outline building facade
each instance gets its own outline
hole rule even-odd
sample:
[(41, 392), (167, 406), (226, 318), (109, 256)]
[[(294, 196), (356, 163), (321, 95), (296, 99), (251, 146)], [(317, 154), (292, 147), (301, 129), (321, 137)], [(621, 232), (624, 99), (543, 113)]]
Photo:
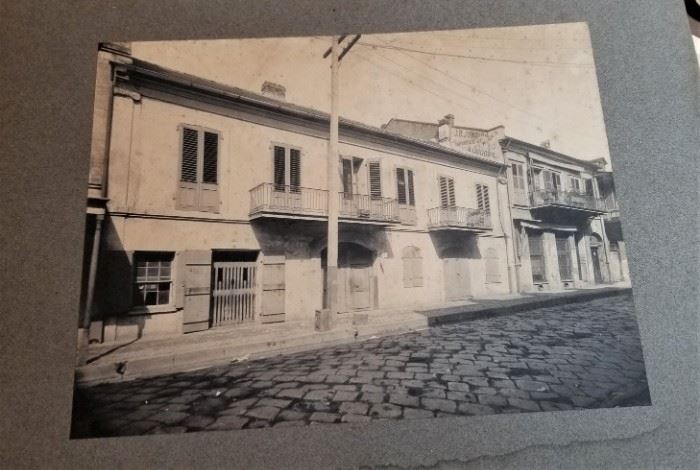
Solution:
[[(554, 151), (546, 145), (536, 145), (513, 138), (504, 138), (501, 143), (508, 167), (508, 180), (517, 276), (519, 289), (523, 292), (586, 287), (629, 280), (624, 243), (619, 225), (619, 213), (615, 201), (612, 174), (604, 171), (605, 160), (601, 159), (590, 161), (582, 160)], [(609, 236), (612, 227), (615, 233), (613, 240)]]
[(125, 57), (114, 60), (105, 49), (100, 53), (111, 69), (101, 90), (108, 90), (103, 156), (91, 160), (91, 174), (105, 175), (101, 194), (104, 210), (101, 233), (85, 235), (97, 249), (85, 254), (95, 265), (95, 278), (88, 318), (92, 340), (121, 342), (141, 337), (175, 335), (226, 326), (288, 322), (313, 324), (316, 311), (325, 307), (324, 282), (328, 199), (336, 197), (339, 205), (339, 315), (355, 312), (377, 312), (504, 294), (517, 291), (506, 165), (502, 153), (465, 149), (341, 119), (339, 151), (339, 194), (329, 194), (326, 169), (329, 115), (284, 101), (284, 87), (266, 82), (260, 94), (229, 87)]

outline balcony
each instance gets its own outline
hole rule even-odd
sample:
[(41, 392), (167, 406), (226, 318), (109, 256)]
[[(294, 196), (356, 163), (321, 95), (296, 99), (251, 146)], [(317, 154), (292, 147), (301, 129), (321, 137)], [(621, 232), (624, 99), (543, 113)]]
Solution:
[[(286, 218), (306, 220), (326, 220), (328, 215), (328, 191), (319, 189), (269, 183), (263, 183), (250, 190), (250, 210), (249, 215), (251, 220), (264, 217), (271, 218)], [(373, 197), (366, 195), (343, 193), (338, 193), (339, 221), (345, 223), (363, 223), (384, 225), (401, 222), (399, 206), (396, 200), (389, 198)]]
[(530, 203), (532, 214), (545, 219), (573, 218), (580, 217), (587, 218), (605, 214), (606, 210), (604, 201), (592, 195), (573, 191), (549, 190), (537, 190), (530, 193)]
[(462, 207), (437, 207), (428, 210), (428, 229), (433, 231), (440, 230), (454, 230), (480, 232), (487, 231), (492, 229), (490, 214), (481, 210)]

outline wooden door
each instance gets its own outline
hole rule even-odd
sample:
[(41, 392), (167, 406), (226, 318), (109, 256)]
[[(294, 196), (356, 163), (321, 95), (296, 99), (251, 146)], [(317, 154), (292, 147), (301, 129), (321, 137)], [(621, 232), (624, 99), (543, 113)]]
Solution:
[(272, 323), (285, 321), (286, 314), (285, 301), (286, 286), (285, 273), (285, 256), (266, 256), (263, 258), (262, 275), (262, 305), (260, 314), (262, 323)]
[(602, 278), (600, 266), (599, 251), (599, 247), (591, 247), (591, 256), (593, 267), (594, 276), (594, 280), (596, 284), (602, 283)]
[(445, 295), (447, 300), (461, 300), (469, 297), (469, 280), (467, 266), (467, 260), (464, 258), (444, 258), (444, 273)]
[(184, 251), (182, 260), (184, 269), (183, 331), (185, 333), (203, 330), (208, 328), (210, 324), (211, 266), (212, 251), (207, 250)]
[(352, 265), (346, 269), (347, 273), (348, 285), (349, 293), (348, 297), (349, 301), (349, 307), (354, 310), (369, 308), (371, 304), (370, 285), (370, 274), (371, 268), (361, 264), (359, 265)]

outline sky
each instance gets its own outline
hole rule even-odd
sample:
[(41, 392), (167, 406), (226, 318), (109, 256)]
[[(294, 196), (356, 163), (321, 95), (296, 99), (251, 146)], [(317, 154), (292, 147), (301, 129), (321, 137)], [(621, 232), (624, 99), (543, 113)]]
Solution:
[[(392, 118), (436, 122), (446, 114), (454, 114), (456, 125), (488, 129), (503, 124), (507, 135), (537, 144), (549, 140), (553, 149), (587, 161), (602, 157), (610, 160), (590, 39), (585, 23), (551, 25), (430, 32), (364, 35), (342, 61), (340, 69), (340, 113), (343, 117), (379, 127)], [(286, 86), (286, 101), (330, 112), (330, 61), (322, 56), (331, 43), (330, 37), (148, 42), (131, 43), (134, 57), (222, 83), (258, 92), (265, 80)]]

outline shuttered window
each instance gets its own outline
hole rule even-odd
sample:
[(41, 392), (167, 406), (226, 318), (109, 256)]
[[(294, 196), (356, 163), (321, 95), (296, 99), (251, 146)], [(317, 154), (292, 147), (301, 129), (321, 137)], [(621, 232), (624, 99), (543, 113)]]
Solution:
[(512, 163), (513, 186), (517, 190), (525, 191), (525, 178), (523, 165), (518, 163)]
[(352, 198), (353, 190), (353, 171), (352, 160), (349, 158), (342, 158), (342, 176), (343, 192), (346, 198)]
[(556, 242), (557, 254), (559, 267), (560, 279), (563, 281), (569, 281), (573, 279), (571, 252), (569, 242), (569, 238), (565, 236), (556, 236)]
[(180, 170), (177, 200), (177, 208), (184, 210), (194, 210), (214, 212), (218, 212), (219, 207), (218, 194), (219, 134), (215, 131), (209, 131), (197, 126), (182, 126), (181, 131), (180, 156)]
[(301, 176), (300, 159), (300, 151), (297, 149), (290, 149), (290, 188), (291, 192), (300, 192), (300, 180)]
[(532, 233), (528, 235), (528, 241), (533, 282), (545, 282), (546, 278), (543, 244), (543, 238), (541, 233)]
[(199, 134), (197, 130), (188, 128), (184, 128), (183, 131), (182, 153), (181, 166), (181, 182), (197, 183), (198, 139)]
[(403, 168), (396, 168), (397, 192), (397, 197), (399, 204), (407, 204), (411, 206), (415, 206), (414, 174), (412, 170)]
[(370, 196), (374, 199), (378, 199), (382, 197), (381, 182), (381, 171), (380, 162), (376, 161), (369, 161), (368, 165)]
[(402, 254), (403, 268), (403, 279), (405, 288), (416, 287), (420, 287), (423, 285), (422, 266), (422, 259), (420, 249), (413, 246), (404, 247)]
[(456, 204), (454, 188), (454, 179), (447, 177), (440, 177), (439, 179), (441, 207), (444, 208), (455, 207)]
[(293, 148), (282, 145), (273, 145), (273, 182), (274, 190), (278, 192), (284, 192), (299, 193), (301, 190), (301, 152), (298, 148)]
[(490, 214), (490, 205), (489, 190), (488, 186), (481, 184), (477, 184), (476, 186), (477, 206), (479, 210), (487, 214)]

